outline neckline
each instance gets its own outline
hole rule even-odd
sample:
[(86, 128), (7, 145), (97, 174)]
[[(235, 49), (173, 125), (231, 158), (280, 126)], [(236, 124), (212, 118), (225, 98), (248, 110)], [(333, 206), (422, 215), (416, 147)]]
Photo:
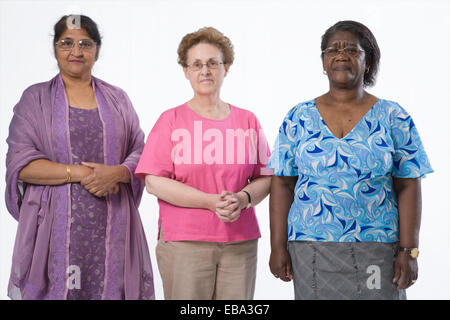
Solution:
[(230, 119), (234, 109), (233, 104), (232, 106), (229, 102), (228, 104), (230, 111), (228, 115), (225, 118), (221, 119), (213, 119), (204, 117), (200, 115), (189, 107), (186, 102), (182, 106), (186, 109), (196, 117), (202, 120), (210, 121), (215, 122), (222, 122), (226, 121)]
[(94, 108), (88, 109), (84, 108), (80, 108), (72, 106), (69, 105), (69, 108), (77, 110), (85, 110), (87, 111), (98, 110), (98, 106)]
[(316, 99), (313, 99), (312, 102), (314, 109), (318, 114), (320, 118), (321, 122), (321, 125), (326, 128), (326, 129), (333, 137), (334, 138), (338, 140), (343, 140), (347, 139), (349, 135), (353, 133), (355, 130), (360, 124), (374, 109), (377, 105), (381, 103), (382, 98), (378, 98), (378, 99), (373, 105), (361, 118), (353, 127), (348, 133), (341, 138), (335, 137), (337, 136), (333, 133), (324, 120), (320, 112), (317, 107), (316, 103)]

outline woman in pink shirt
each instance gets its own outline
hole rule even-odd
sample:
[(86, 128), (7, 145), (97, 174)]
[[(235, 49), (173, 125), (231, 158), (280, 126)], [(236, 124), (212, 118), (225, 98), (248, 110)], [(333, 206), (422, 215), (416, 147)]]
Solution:
[(265, 136), (255, 114), (220, 100), (220, 89), (234, 58), (233, 47), (229, 39), (216, 29), (208, 27), (186, 35), (178, 47), (178, 62), (181, 66), (194, 91), (194, 97), (186, 103), (163, 112), (149, 134), (145, 147), (135, 172), (138, 177), (145, 179), (147, 191), (157, 197), (160, 207), (158, 244), (156, 250), (158, 265), (163, 282), (165, 299), (252, 299), (256, 280), (257, 240), (260, 236), (254, 206), (263, 200), (269, 192), (271, 171), (265, 169), (270, 152)]

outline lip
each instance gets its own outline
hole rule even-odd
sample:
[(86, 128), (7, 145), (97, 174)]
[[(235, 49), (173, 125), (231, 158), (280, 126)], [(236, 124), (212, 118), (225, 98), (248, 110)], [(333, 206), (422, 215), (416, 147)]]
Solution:
[(75, 60), (69, 60), (70, 63), (83, 63), (83, 61), (82, 60), (78, 60), (74, 59)]
[(212, 84), (213, 80), (211, 79), (203, 79), (199, 81), (201, 82), (199, 83), (211, 82)]
[(346, 65), (339, 65), (335, 67), (332, 69), (335, 71), (350, 71), (351, 69), (351, 67)]

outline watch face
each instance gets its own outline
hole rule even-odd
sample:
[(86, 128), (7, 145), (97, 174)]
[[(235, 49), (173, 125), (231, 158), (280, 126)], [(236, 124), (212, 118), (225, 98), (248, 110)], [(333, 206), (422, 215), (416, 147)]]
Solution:
[(411, 249), (411, 251), (410, 256), (415, 259), (416, 258), (418, 257), (419, 252), (417, 248), (415, 248)]

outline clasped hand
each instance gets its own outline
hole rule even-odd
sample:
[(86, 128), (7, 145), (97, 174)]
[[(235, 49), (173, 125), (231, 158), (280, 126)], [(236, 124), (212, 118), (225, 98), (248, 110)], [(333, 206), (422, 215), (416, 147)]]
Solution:
[(80, 182), (81, 185), (92, 194), (98, 197), (102, 197), (113, 194), (117, 193), (119, 190), (119, 179), (115, 167), (97, 163), (85, 162), (81, 162), (82, 165), (92, 169), (92, 173), (82, 178)]
[(241, 211), (246, 206), (245, 199), (239, 194), (227, 191), (223, 191), (219, 196), (218, 200), (215, 205), (215, 212), (219, 219), (225, 222), (234, 222), (240, 217)]

